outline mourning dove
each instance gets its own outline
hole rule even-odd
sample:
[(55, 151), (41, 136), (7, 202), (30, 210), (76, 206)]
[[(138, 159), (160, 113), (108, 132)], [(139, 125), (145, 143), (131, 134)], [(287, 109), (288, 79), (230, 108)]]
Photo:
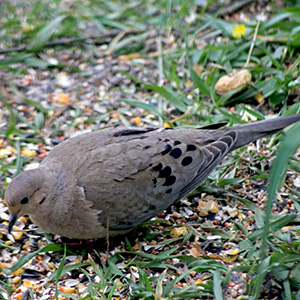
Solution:
[(137, 129), (115, 128), (101, 130), (80, 135), (63, 142), (56, 146), (43, 161), (37, 169), (26, 171), (15, 177), (6, 189), (5, 200), (10, 212), (9, 233), (20, 215), (29, 215), (30, 219), (44, 231), (74, 239), (89, 239), (105, 237), (107, 233), (106, 224), (109, 224), (110, 234), (123, 232), (155, 216), (191, 192), (205, 180), (227, 153), (260, 138), (277, 132), (289, 125), (300, 120), (300, 113), (223, 129), (184, 129), (150, 128)]

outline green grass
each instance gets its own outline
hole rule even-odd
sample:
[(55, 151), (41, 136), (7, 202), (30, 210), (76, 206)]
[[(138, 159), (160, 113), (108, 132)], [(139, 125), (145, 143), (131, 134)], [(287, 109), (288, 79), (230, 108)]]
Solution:
[[(13, 5), (8, 1), (0, 3), (0, 31), (1, 43), (0, 72), (3, 82), (0, 87), (1, 118), (0, 139), (17, 149), (17, 154), (1, 158), (0, 177), (4, 178), (1, 193), (3, 198), (7, 180), (29, 163), (38, 159), (21, 156), (21, 150), (29, 145), (51, 148), (49, 138), (56, 138), (69, 132), (111, 126), (117, 124), (131, 125), (134, 118), (141, 117), (144, 125), (152, 124), (173, 127), (195, 127), (220, 122), (239, 124), (253, 119), (262, 120), (265, 114), (291, 114), (300, 112), (299, 90), (300, 82), (299, 66), (300, 16), (299, 1), (291, 1), (283, 8), (278, 9), (275, 2), (271, 2), (266, 21), (261, 21), (247, 68), (252, 73), (252, 82), (244, 89), (232, 90), (223, 95), (218, 95), (213, 88), (220, 77), (245, 66), (257, 23), (256, 14), (251, 14), (247, 8), (241, 8), (250, 18), (246, 25), (246, 35), (240, 39), (233, 39), (232, 30), (239, 23), (223, 14), (224, 9), (218, 1), (209, 1), (206, 7), (197, 7), (197, 1), (145, 1), (32, 1)], [(292, 179), (285, 180), (287, 167), (294, 174), (300, 170), (299, 161), (291, 156), (296, 150), (300, 140), (300, 126), (296, 125), (285, 132), (282, 143), (278, 147), (278, 135), (265, 144), (258, 143), (267, 153), (244, 148), (231, 155), (226, 162), (215, 171), (197, 192), (213, 195), (222, 202), (229, 199), (246, 215), (245, 219), (230, 218), (231, 228), (199, 225), (202, 230), (188, 224), (188, 235), (174, 238), (171, 234), (173, 226), (165, 222), (149, 222), (146, 234), (137, 236), (138, 242), (130, 239), (119, 241), (120, 251), (113, 254), (105, 261), (100, 251), (87, 252), (62, 247), (52, 243), (35, 251), (16, 253), (23, 241), (8, 245), (5, 233), (0, 244), (0, 248), (15, 254), (18, 260), (10, 261), (11, 269), (4, 269), (0, 274), (0, 300), (15, 291), (22, 282), (11, 283), (9, 275), (39, 256), (46, 257), (49, 251), (57, 264), (45, 285), (53, 287), (53, 297), (64, 294), (58, 289), (74, 270), (86, 277), (85, 290), (70, 296), (76, 299), (111, 299), (125, 295), (129, 299), (223, 299), (230, 294), (228, 287), (236, 273), (244, 277), (242, 299), (269, 299), (270, 293), (279, 299), (298, 299), (300, 286), (299, 265), (300, 244), (299, 233), (300, 193), (291, 186)], [(41, 76), (34, 84), (39, 85), (44, 80), (54, 81), (61, 72), (83, 83), (95, 75), (88, 68), (95, 63), (102, 64), (104, 60), (116, 60), (114, 72), (107, 70), (111, 77), (121, 76), (121, 83), (106, 89), (101, 97), (100, 87), (90, 85), (94, 96), (90, 97), (83, 84), (72, 90), (77, 101), (63, 109), (43, 94), (30, 96), (30, 86), (22, 85), (27, 76), (36, 72)], [(237, 194), (231, 186), (239, 188), (249, 180), (262, 180), (266, 183), (268, 177), (268, 198), (264, 208), (247, 196)], [(233, 242), (239, 254), (231, 261), (201, 253), (201, 259), (193, 256), (190, 251), (198, 242), (216, 250)], [(287, 214), (275, 214), (272, 208), (277, 197), (294, 201), (294, 211)], [(142, 241), (149, 246), (154, 239), (161, 248), (150, 253), (136, 246)], [(79, 260), (75, 265), (67, 259), (69, 255), (77, 255)], [(134, 54), (138, 57), (125, 62), (120, 58)], [(88, 106), (104, 109), (103, 113), (87, 110)], [(68, 92), (68, 88), (55, 86), (55, 92)], [(277, 192), (282, 186), (290, 191), (289, 195)], [(253, 98), (259, 94), (264, 101), (260, 104)], [(273, 167), (268, 171), (269, 161), (274, 155)], [(79, 105), (88, 96), (91, 104)], [(31, 296), (38, 299), (35, 289), (30, 289)], [(256, 224), (249, 229), (245, 224)], [(239, 171), (251, 177), (240, 176)], [(210, 236), (219, 237), (212, 241)], [(130, 82), (126, 87), (123, 82)]]

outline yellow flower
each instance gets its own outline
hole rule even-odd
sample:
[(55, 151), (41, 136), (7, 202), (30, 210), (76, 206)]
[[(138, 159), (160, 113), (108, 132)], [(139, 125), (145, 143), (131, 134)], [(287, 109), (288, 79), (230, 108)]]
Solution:
[(245, 25), (241, 24), (236, 26), (235, 27), (232, 32), (232, 36), (236, 39), (239, 39), (243, 37), (244, 35), (245, 37), (246, 31)]

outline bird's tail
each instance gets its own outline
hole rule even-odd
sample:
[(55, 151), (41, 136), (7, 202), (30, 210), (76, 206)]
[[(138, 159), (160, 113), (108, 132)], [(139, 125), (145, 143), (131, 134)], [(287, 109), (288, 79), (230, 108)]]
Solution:
[(265, 136), (271, 135), (275, 133), (296, 122), (300, 121), (300, 114), (295, 114), (293, 115), (288, 115), (279, 117), (272, 119), (260, 121), (257, 122), (240, 125), (225, 129), (227, 131), (236, 130), (238, 134), (237, 140), (232, 150), (236, 149), (261, 138)]

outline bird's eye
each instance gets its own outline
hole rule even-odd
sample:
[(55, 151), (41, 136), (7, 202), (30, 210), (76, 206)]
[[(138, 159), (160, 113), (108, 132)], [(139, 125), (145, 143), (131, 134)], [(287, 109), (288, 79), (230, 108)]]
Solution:
[(29, 196), (25, 196), (21, 198), (20, 203), (21, 204), (27, 204), (29, 201)]

